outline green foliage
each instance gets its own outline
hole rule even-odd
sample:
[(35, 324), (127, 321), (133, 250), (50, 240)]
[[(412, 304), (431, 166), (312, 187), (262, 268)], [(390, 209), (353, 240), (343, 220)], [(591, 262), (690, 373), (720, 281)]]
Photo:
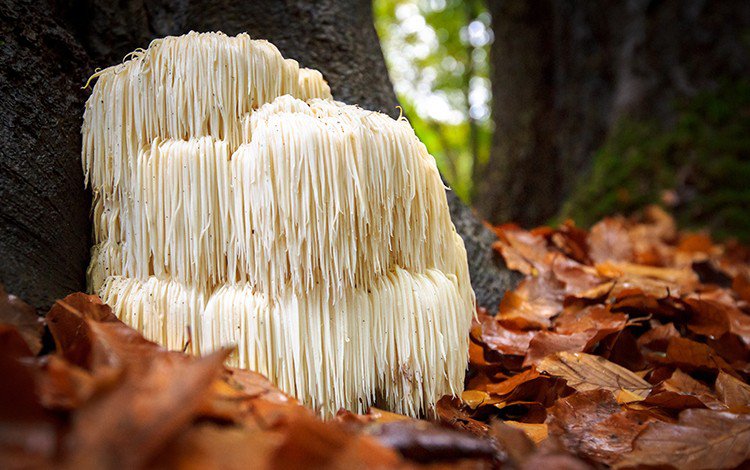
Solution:
[(583, 180), (563, 208), (562, 216), (572, 218), (586, 227), (606, 215), (618, 212), (629, 213), (651, 203), (660, 203), (674, 214), (681, 225), (694, 228), (707, 227), (718, 237), (735, 236), (745, 241), (750, 241), (750, 111), (750, 81), (723, 85), (713, 92), (705, 92), (677, 106), (677, 119), (675, 125), (667, 126), (655, 122), (626, 120), (619, 123), (595, 156), (591, 173)]
[(490, 18), (482, 0), (374, 0), (374, 7), (376, 28), (380, 37), (389, 71), (399, 99), (416, 133), (436, 159), (439, 169), (459, 197), (468, 202), (472, 189), (472, 174), (474, 165), (488, 160), (491, 140), (488, 52), (492, 36), (489, 27)]

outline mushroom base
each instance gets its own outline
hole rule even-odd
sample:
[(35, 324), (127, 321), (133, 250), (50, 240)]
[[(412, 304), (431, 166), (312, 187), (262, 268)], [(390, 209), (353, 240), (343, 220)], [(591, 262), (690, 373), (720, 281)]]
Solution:
[(362, 413), (377, 400), (383, 400), (390, 410), (413, 416), (429, 413), (440, 396), (457, 393), (462, 389), (468, 354), (468, 341), (473, 299), (462, 297), (456, 277), (431, 268), (418, 274), (398, 268), (378, 278), (369, 289), (351, 289), (335, 298), (325, 288), (315, 288), (299, 296), (291, 289), (272, 299), (244, 284), (226, 284), (208, 295), (174, 281), (163, 281), (152, 277), (145, 280), (115, 276), (107, 278), (100, 292), (102, 299), (111, 305), (120, 319), (143, 332), (145, 336), (171, 349), (187, 349), (196, 354), (207, 354), (220, 347), (236, 345), (228, 365), (255, 370), (265, 375), (282, 389), (325, 416), (331, 417), (341, 408)]

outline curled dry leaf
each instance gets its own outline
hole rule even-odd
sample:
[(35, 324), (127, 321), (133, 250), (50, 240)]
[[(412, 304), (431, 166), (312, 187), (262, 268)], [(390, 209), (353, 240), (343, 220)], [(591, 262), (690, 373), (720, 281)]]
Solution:
[(643, 402), (644, 405), (653, 405), (668, 409), (679, 410), (679, 411), (690, 408), (699, 408), (726, 409), (726, 406), (723, 405), (706, 385), (694, 379), (690, 376), (677, 369), (676, 369), (670, 377), (656, 385), (648, 396)]
[(717, 376), (715, 385), (716, 391), (719, 398), (731, 411), (746, 413), (750, 413), (750, 385), (749, 385), (722, 371)]
[(41, 349), (42, 345), (43, 322), (34, 309), (16, 296), (7, 294), (4, 287), (0, 283), (0, 325), (7, 325), (16, 328), (20, 336), (24, 341), (32, 354), (37, 355)]
[(551, 375), (557, 376), (566, 380), (569, 386), (579, 391), (585, 391), (599, 389), (614, 392), (621, 390), (626, 390), (636, 395), (642, 399), (646, 397), (651, 389), (651, 384), (632, 372), (601, 357), (583, 353), (576, 353), (560, 352), (547, 357), (538, 364), (539, 369)]

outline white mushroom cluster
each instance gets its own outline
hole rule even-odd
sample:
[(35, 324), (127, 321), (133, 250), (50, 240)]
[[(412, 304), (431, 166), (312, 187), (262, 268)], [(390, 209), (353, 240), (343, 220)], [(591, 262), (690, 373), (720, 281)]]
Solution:
[(87, 182), (93, 190), (94, 243), (88, 275), (89, 288), (112, 306), (119, 318), (169, 348), (204, 354), (231, 343), (237, 346), (230, 363), (259, 372), (327, 417), (341, 408), (362, 412), (374, 402), (400, 413), (415, 415), (425, 412), (443, 395), (461, 392), (468, 351), (468, 332), (474, 307), (464, 246), (451, 221), (443, 187), (434, 160), (406, 121), (332, 101), (329, 88), (319, 72), (300, 68), (296, 61), (284, 59), (273, 45), (242, 34), (232, 38), (220, 33), (194, 33), (155, 41), (145, 50), (135, 51), (125, 63), (100, 71), (84, 114), (82, 159)]

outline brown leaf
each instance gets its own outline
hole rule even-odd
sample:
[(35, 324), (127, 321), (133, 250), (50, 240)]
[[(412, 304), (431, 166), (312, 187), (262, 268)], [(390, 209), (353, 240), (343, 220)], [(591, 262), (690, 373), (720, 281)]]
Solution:
[(733, 375), (737, 375), (729, 364), (728, 364), (711, 348), (705, 344), (696, 342), (682, 337), (669, 338), (666, 354), (665, 362), (676, 366), (687, 371), (714, 371), (723, 370)]
[(487, 425), (474, 419), (463, 409), (461, 399), (445, 395), (436, 403), (436, 410), (439, 420), (443, 423), (455, 429), (460, 430), (467, 431), (477, 436), (482, 437), (487, 436), (489, 429)]
[(581, 309), (573, 308), (567, 308), (554, 320), (555, 329), (558, 333), (569, 334), (592, 330), (597, 332), (597, 336), (603, 337), (614, 332), (621, 330), (627, 325), (628, 319), (627, 315), (620, 313), (611, 313), (606, 307), (599, 305), (593, 305)]
[(497, 318), (503, 325), (519, 329), (547, 328), (550, 324), (549, 319), (559, 313), (562, 309), (562, 295), (555, 288), (551, 288), (551, 280), (541, 277), (534, 277), (521, 282), (516, 290), (506, 292), (501, 302)]
[(634, 253), (633, 245), (630, 238), (630, 234), (625, 225), (625, 219), (621, 217), (605, 218), (592, 227), (588, 239), (591, 259), (596, 263), (601, 263), (607, 261), (633, 261)]
[[(530, 457), (536, 450), (535, 442), (531, 439), (525, 431), (517, 426), (510, 425), (506, 422), (497, 420), (492, 423), (490, 435), (493, 439), (507, 456), (509, 461), (514, 465), (518, 466)], [(543, 424), (534, 426), (545, 426), (545, 439), (546, 437), (546, 425)], [(517, 423), (521, 425), (526, 423)]]
[(503, 421), (504, 424), (519, 429), (525, 433), (528, 438), (536, 444), (539, 444), (545, 440), (548, 436), (548, 425), (545, 423), (528, 423), (513, 421)]
[(251, 466), (256, 469), (273, 469), (273, 452), (281, 443), (284, 435), (279, 431), (272, 432), (256, 429), (251, 429), (234, 426), (224, 426), (213, 423), (202, 423), (191, 426), (177, 435), (152, 462), (155, 468), (193, 469), (242, 469)]
[(569, 334), (562, 334), (553, 332), (543, 331), (536, 334), (529, 344), (528, 352), (524, 361), (523, 365), (526, 366), (537, 364), (546, 357), (552, 354), (565, 351), (570, 352), (582, 352), (596, 334), (596, 331), (590, 330)]
[(735, 276), (732, 282), (732, 288), (737, 294), (740, 298), (746, 302), (750, 303), (750, 278), (749, 278), (743, 274), (739, 274)]
[(24, 302), (16, 296), (7, 294), (1, 283), (0, 286), (0, 324), (8, 325), (16, 328), (33, 355), (38, 354), (41, 349), (42, 344), (41, 339), (44, 326), (42, 321), (37, 314), (34, 308)]
[(120, 370), (111, 370), (107, 373), (103, 373), (96, 376), (56, 355), (43, 357), (36, 372), (37, 392), (39, 394), (41, 403), (48, 409), (63, 410), (70, 410), (78, 408), (89, 399), (100, 389), (110, 387), (119, 379)]
[(29, 352), (28, 346), (14, 326), (2, 325), (7, 333), (2, 335), (2, 340), (11, 340), (17, 346), (10, 349), (6, 343), (0, 357), (0, 421), (0, 466), (7, 468), (48, 468), (52, 466), (54, 458), (57, 452), (59, 424), (55, 416), (47, 412), (42, 405), (37, 392), (33, 372), (33, 366), (25, 355), (8, 354), (8, 350), (19, 348), (22, 351)]
[(727, 408), (720, 403), (707, 386), (689, 376), (676, 368), (671, 377), (659, 383), (642, 403), (645, 405), (654, 405), (675, 410), (682, 410), (690, 408), (700, 408), (723, 409)]
[(422, 463), (432, 463), (456, 461), (462, 459), (479, 459), (489, 461), (493, 458), (495, 451), (489, 439), (481, 439), (471, 434), (441, 427), (426, 421), (412, 419), (386, 423), (369, 427), (367, 432), (380, 444), (385, 447), (396, 451), (404, 457), (410, 460)]
[(568, 257), (582, 264), (590, 264), (591, 261), (588, 254), (589, 249), (587, 239), (588, 235), (586, 231), (575, 226), (573, 220), (567, 220), (552, 234), (551, 239), (555, 246)]
[(350, 434), (341, 426), (334, 422), (325, 423), (308, 415), (299, 415), (289, 422), (284, 428), (283, 438), (271, 455), (270, 463), (275, 468), (329, 468), (338, 469), (361, 468), (383, 468), (396, 467), (402, 461), (395, 452), (380, 445), (371, 437)]
[(611, 392), (601, 389), (595, 389), (583, 392), (578, 392), (560, 400), (552, 407), (549, 428), (550, 434), (559, 437), (566, 448), (573, 453), (607, 464), (615, 463), (624, 452), (630, 451), (634, 439), (644, 429), (649, 418), (641, 413), (622, 409), (615, 399)]
[(572, 259), (562, 256), (555, 256), (552, 260), (551, 264), (554, 277), (565, 284), (565, 293), (573, 295), (578, 295), (589, 292), (593, 289), (597, 288), (602, 284), (608, 281), (600, 276), (595, 269), (590, 266), (584, 265)]
[(221, 370), (227, 351), (222, 351), (198, 360), (176, 360), (171, 354), (156, 355), (136, 372), (127, 369), (120, 384), (110, 392), (99, 396), (82, 407), (74, 417), (68, 437), (69, 465), (87, 468), (105, 468), (114, 465), (124, 468), (137, 468), (146, 463), (194, 418), (202, 402), (207, 398), (211, 383)]
[(538, 403), (545, 407), (549, 406), (562, 394), (565, 389), (564, 381), (558, 379), (542, 375), (533, 367), (498, 383), (487, 384), (485, 388), (489, 393), (502, 399), (504, 407), (520, 402), (527, 404)]
[(659, 466), (668, 466), (687, 470), (696, 469), (715, 469), (734, 468), (750, 458), (750, 415), (740, 415), (728, 412), (700, 409), (689, 409), (680, 413), (678, 423), (655, 422), (648, 425), (647, 429), (638, 436), (633, 445), (633, 451), (624, 455), (622, 460), (615, 467), (624, 467), (640, 465)]
[(652, 388), (650, 384), (632, 372), (603, 358), (583, 353), (576, 353), (560, 352), (546, 358), (539, 363), (538, 368), (548, 373), (565, 379), (569, 386), (581, 391), (600, 389), (616, 392), (621, 389), (628, 390), (644, 399)]
[(680, 337), (680, 335), (671, 322), (653, 327), (638, 338), (637, 342), (640, 347), (645, 347), (654, 351), (666, 351), (670, 338)]
[(547, 259), (548, 252), (546, 240), (542, 237), (520, 229), (509, 227), (498, 227), (495, 229), (500, 239), (493, 244), (493, 248), (501, 253), (509, 269), (516, 270), (530, 276), (536, 276), (549, 270)]
[(119, 322), (108, 306), (104, 305), (98, 297), (86, 295), (81, 293), (76, 293), (56, 302), (50, 310), (46, 317), (46, 321), (55, 342), (57, 352), (63, 355), (65, 359), (78, 366), (90, 369), (92, 365), (91, 353), (93, 340), (87, 318), (99, 322)]
[(602, 276), (612, 279), (617, 279), (618, 283), (614, 292), (617, 296), (617, 291), (623, 289), (632, 289), (636, 288), (657, 298), (663, 298), (669, 295), (678, 295), (683, 292), (688, 292), (694, 290), (699, 282), (697, 276), (692, 270), (656, 267), (624, 262), (607, 262), (596, 265), (596, 271)]
[(750, 413), (750, 385), (749, 385), (726, 373), (721, 370), (716, 380), (715, 386), (718, 397), (724, 403), (733, 411), (740, 411), (744, 413)]
[(520, 355), (521, 356), (525, 355), (529, 347), (529, 344), (536, 332), (530, 331), (515, 330), (501, 324), (496, 318), (488, 316), (482, 319), (481, 334), (481, 340), (491, 348), (504, 354)]

